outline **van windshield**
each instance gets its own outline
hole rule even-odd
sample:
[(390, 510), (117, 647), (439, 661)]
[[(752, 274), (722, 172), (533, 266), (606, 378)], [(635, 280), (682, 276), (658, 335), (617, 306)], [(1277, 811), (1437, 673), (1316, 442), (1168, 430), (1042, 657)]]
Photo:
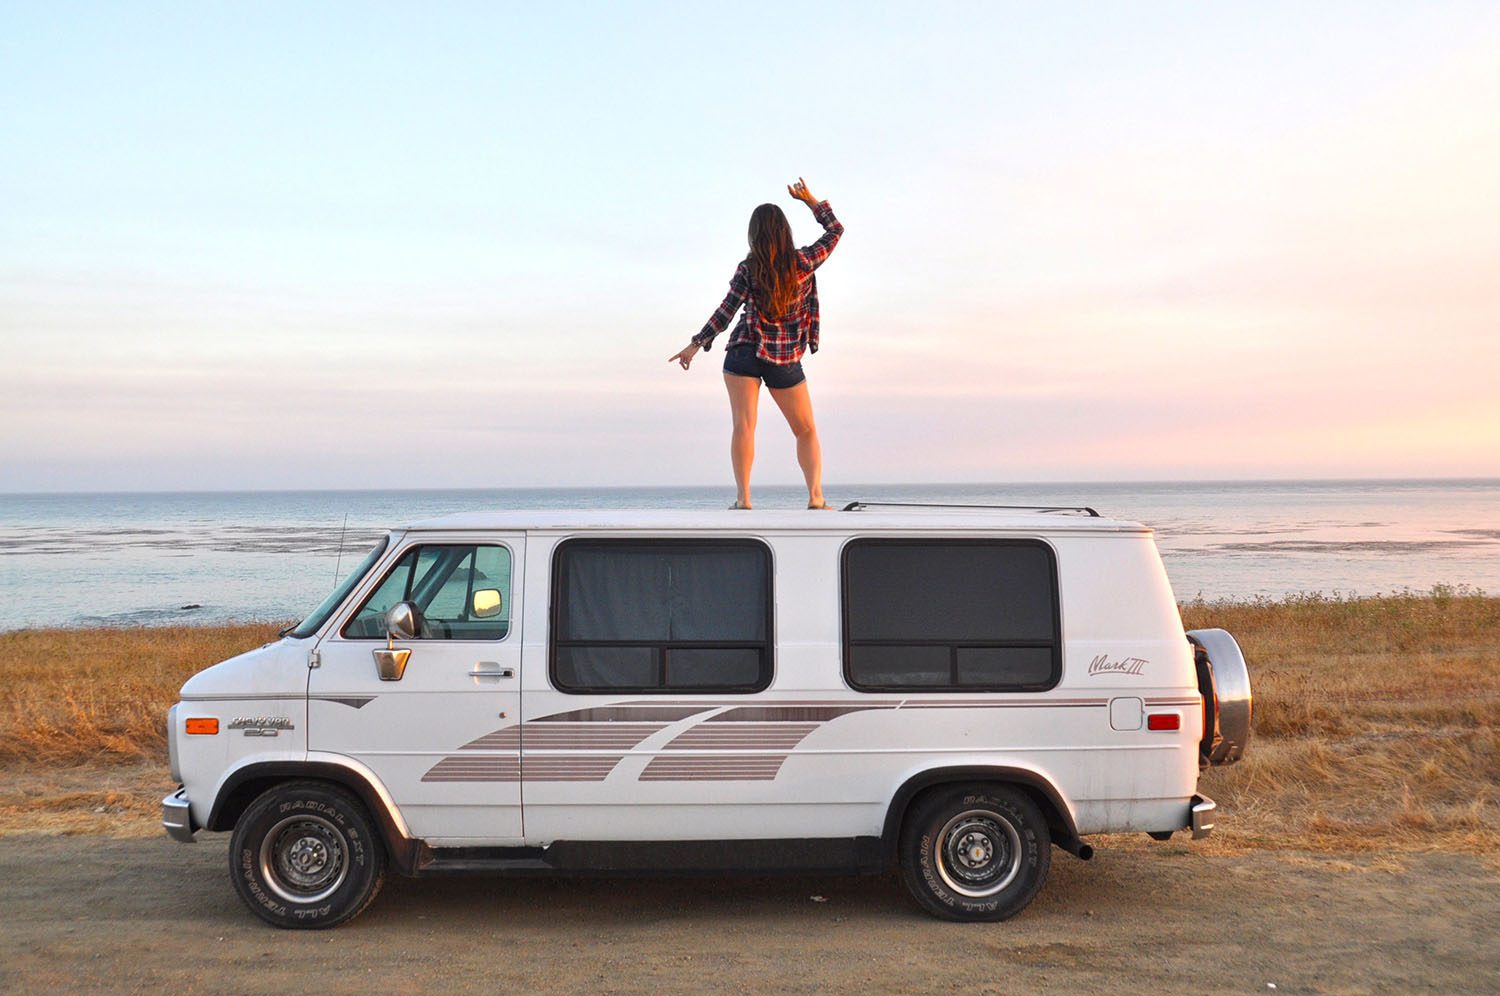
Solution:
[(323, 602), (318, 605), (304, 620), (284, 634), (293, 638), (301, 639), (313, 635), (343, 601), (352, 589), (365, 575), (386, 549), (389, 543), (389, 536), (383, 537), (376, 545), (344, 579)]

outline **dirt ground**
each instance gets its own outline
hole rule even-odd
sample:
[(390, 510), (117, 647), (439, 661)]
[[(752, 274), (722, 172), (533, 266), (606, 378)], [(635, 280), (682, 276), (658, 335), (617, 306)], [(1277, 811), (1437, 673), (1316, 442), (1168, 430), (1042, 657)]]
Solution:
[(704, 991), (1086, 992), (1119, 991), (1328, 993), (1409, 991), (1500, 992), (1500, 872), (1492, 861), (1457, 853), (1342, 858), (1292, 852), (1207, 856), (1185, 842), (1109, 848), (1087, 864), (1056, 851), (1049, 883), (1031, 908), (1007, 923), (957, 926), (918, 913), (894, 877), (659, 880), (392, 879), (371, 909), (349, 925), (327, 932), (287, 932), (264, 926), (239, 903), (227, 878), (227, 834), (200, 834), (199, 843), (77, 833), (0, 836), (0, 990), (35, 993), (50, 989), (167, 992)]

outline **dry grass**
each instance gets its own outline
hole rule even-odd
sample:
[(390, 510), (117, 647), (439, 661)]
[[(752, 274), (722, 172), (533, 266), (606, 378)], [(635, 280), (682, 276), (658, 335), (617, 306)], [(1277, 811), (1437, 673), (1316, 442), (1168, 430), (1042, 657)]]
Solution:
[(0, 633), (0, 653), (6, 681), (0, 683), (0, 758), (74, 764), (95, 761), (117, 762), (148, 758), (165, 762), (165, 714), (186, 679), (204, 667), (274, 639), (278, 625), (261, 623), (234, 626), (107, 629), (37, 629)]
[[(1221, 626), (1235, 635), (1249, 659), (1256, 696), (1254, 741), (1244, 762), (1207, 773), (1201, 787), (1222, 805), (1218, 833), (1194, 848), (1221, 852), (1270, 847), (1346, 853), (1433, 850), (1500, 852), (1500, 598), (1437, 589), (1433, 594), (1350, 600), (1310, 597), (1274, 602), (1184, 605), (1187, 627)], [(30, 813), (36, 829), (87, 831), (104, 823), (115, 826), (135, 811), (132, 785), (147, 779), (151, 763), (159, 764), (165, 781), (164, 715), (182, 682), (198, 669), (274, 638), (276, 625), (152, 629), (32, 630), (0, 634), (6, 681), (0, 685), (0, 757), (38, 781), (30, 789), (0, 794), (0, 834)], [(129, 771), (128, 785), (108, 787)]]
[(1492, 851), (1500, 839), (1500, 599), (1439, 588), (1432, 593), (1352, 600), (1312, 597), (1241, 604), (1189, 604), (1182, 607), (1187, 628), (1217, 626), (1233, 632), (1249, 660), (1255, 695), (1254, 740), (1243, 762), (1207, 773), (1201, 789), (1221, 803), (1217, 848), (1285, 846), (1344, 851), (1429, 850)]

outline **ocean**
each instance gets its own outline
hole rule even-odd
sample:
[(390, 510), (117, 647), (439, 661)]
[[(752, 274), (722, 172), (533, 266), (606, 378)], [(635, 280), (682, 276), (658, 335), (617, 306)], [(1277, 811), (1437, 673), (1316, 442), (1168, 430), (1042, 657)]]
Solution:
[[(565, 489), (300, 491), (59, 494), (0, 494), (0, 630), (42, 626), (128, 626), (299, 618), (317, 604), (385, 528), (434, 515), (476, 509), (725, 507), (733, 497), (730, 487)], [(966, 503), (1089, 505), (1110, 516), (1152, 525), (1178, 600), (1239, 600), (1309, 593), (1360, 597), (1443, 585), (1500, 592), (1500, 479), (1068, 484), (859, 485), (828, 488), (831, 505), (856, 499)], [(800, 508), (806, 495), (799, 487), (758, 487), (758, 506)]]

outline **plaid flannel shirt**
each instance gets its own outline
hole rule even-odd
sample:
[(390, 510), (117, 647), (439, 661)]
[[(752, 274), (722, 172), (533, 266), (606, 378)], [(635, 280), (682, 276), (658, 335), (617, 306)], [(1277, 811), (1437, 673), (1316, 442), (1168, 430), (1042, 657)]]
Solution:
[(733, 275), (728, 293), (700, 332), (691, 339), (707, 351), (718, 334), (724, 331), (743, 304), (744, 312), (729, 339), (728, 349), (743, 344), (755, 345), (758, 357), (769, 363), (783, 365), (798, 362), (806, 349), (816, 353), (819, 348), (820, 316), (814, 272), (827, 258), (845, 231), (825, 199), (813, 208), (814, 217), (824, 228), (825, 234), (814, 243), (797, 251), (797, 267), (803, 288), (801, 299), (781, 319), (771, 319), (760, 313), (755, 302), (748, 260), (740, 262)]

